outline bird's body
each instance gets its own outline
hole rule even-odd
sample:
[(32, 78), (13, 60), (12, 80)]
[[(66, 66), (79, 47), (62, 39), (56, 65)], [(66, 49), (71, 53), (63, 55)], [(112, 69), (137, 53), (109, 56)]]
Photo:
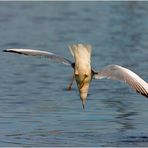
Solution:
[(87, 97), (87, 96), (92, 78), (99, 79), (106, 78), (114, 80), (119, 80), (123, 82), (128, 84), (130, 86), (136, 91), (140, 94), (146, 97), (148, 97), (148, 83), (146, 82), (136, 74), (132, 71), (128, 69), (118, 65), (109, 65), (102, 69), (98, 71), (95, 71), (91, 66), (91, 46), (86, 44), (75, 44), (69, 47), (69, 48), (73, 56), (75, 61), (74, 63), (67, 59), (57, 55), (50, 52), (43, 51), (39, 50), (27, 49), (7, 49), (3, 51), (8, 52), (10, 52), (27, 55), (45, 57), (50, 59), (64, 64), (70, 66), (74, 69), (73, 79), (68, 88), (70, 90), (73, 83), (74, 78), (76, 81), (83, 107), (84, 108)]
[(70, 46), (70, 50), (75, 60), (74, 73), (75, 78), (78, 88), (80, 95), (80, 99), (82, 100), (83, 108), (84, 108), (88, 92), (91, 80), (92, 80), (92, 76), (91, 63), (91, 47), (87, 45), (77, 44), (79, 45), (74, 45)]

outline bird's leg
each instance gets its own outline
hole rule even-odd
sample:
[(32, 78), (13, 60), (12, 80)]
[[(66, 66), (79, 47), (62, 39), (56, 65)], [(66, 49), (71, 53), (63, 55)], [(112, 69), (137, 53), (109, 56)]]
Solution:
[(70, 84), (68, 85), (67, 90), (69, 90), (70, 91), (73, 83), (74, 81), (74, 77), (75, 79), (74, 73), (72, 79), (72, 80)]
[(85, 79), (86, 79), (87, 75), (85, 74), (83, 79), (79, 86), (79, 90), (80, 89), (83, 87)]

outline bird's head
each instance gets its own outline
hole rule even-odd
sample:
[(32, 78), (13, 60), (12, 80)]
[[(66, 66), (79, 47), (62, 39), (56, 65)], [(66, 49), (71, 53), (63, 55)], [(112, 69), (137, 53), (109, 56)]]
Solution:
[(82, 102), (83, 109), (85, 109), (86, 102), (87, 96), (87, 92), (80, 92), (80, 98)]

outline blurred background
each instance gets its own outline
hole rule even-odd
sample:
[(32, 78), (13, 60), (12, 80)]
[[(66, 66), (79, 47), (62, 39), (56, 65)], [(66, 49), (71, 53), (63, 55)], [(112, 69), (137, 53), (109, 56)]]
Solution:
[(121, 83), (107, 80), (93, 81), (89, 92), (86, 108), (83, 111), (76, 85), (74, 83), (72, 91), (67, 91), (66, 89), (71, 80), (73, 69), (60, 64), (51, 62), (46, 59), (22, 56), (14, 54), (4, 53), (1, 51), (8, 48), (28, 48), (39, 49), (55, 53), (65, 57), (73, 61), (72, 57), (68, 49), (68, 45), (79, 43), (84, 43), (91, 44), (93, 49), (92, 54), (92, 66), (97, 70), (109, 64), (118, 64), (132, 70), (141, 76), (146, 81), (148, 81), (147, 54), (148, 56), (148, 2), (133, 1), (121, 2), (105, 2), (101, 1), (95, 2), (70, 2), (66, 1), (56, 2), (29, 2), (25, 1), (21, 2), (7, 2), (1, 1), (0, 4), (0, 95), (0, 146), (92, 146), (148, 146), (148, 130), (147, 126), (148, 120), (148, 100), (136, 93), (127, 86)]

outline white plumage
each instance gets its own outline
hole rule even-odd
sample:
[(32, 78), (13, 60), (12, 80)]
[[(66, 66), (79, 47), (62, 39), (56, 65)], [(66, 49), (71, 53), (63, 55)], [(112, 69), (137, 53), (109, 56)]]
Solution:
[(3, 51), (6, 52), (10, 52), (27, 55), (32, 56), (37, 56), (49, 58), (51, 60), (58, 62), (60, 62), (66, 65), (70, 66), (75, 69), (74, 70), (73, 79), (68, 88), (70, 91), (74, 79), (76, 80), (78, 88), (80, 94), (80, 98), (82, 101), (83, 108), (85, 107), (85, 103), (86, 101), (89, 88), (92, 78), (99, 79), (106, 78), (114, 80), (119, 80), (126, 83), (136, 91), (142, 95), (146, 97), (148, 97), (148, 85), (145, 81), (132, 71), (128, 69), (118, 65), (109, 65), (102, 69), (103, 70), (96, 71), (92, 69), (91, 64), (91, 53), (92, 49), (90, 45), (84, 44), (75, 44), (70, 46), (69, 47), (69, 48), (73, 56), (75, 61), (74, 63), (67, 59), (53, 53), (39, 50), (27, 49), (7, 49)]
[(60, 62), (66, 65), (71, 65), (72, 63), (67, 59), (62, 57), (50, 52), (40, 50), (26, 49), (7, 49), (3, 51), (5, 52), (9, 52), (21, 54), (31, 56), (35, 56), (49, 58), (51, 60), (55, 61)]

